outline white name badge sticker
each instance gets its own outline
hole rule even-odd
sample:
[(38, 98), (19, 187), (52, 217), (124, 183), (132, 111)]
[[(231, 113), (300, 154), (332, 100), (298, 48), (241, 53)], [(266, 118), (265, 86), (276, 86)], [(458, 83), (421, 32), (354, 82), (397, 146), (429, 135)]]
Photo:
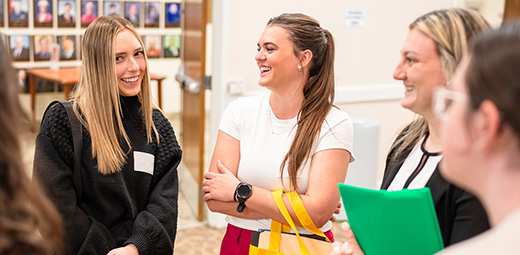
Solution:
[(134, 151), (134, 170), (137, 171), (144, 172), (153, 175), (154, 169), (154, 155), (147, 153), (136, 151)]

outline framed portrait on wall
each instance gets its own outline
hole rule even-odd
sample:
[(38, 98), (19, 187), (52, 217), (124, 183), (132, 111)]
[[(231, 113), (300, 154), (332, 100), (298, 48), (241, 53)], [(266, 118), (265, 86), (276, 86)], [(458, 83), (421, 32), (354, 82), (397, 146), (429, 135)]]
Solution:
[(28, 93), (29, 91), (28, 83), (29, 81), (28, 76), (25, 69), (21, 68), (22, 69), (16, 69), (18, 84), (22, 93)]
[(95, 20), (98, 16), (98, 1), (97, 1), (91, 0), (93, 1), (81, 1), (81, 27), (86, 27)]
[(60, 35), (62, 36), (57, 36), (57, 41), (60, 47), (60, 61), (65, 60), (65, 61), (70, 60), (75, 60), (77, 59), (76, 52), (76, 37), (73, 35)]
[(30, 36), (28, 35), (11, 35), (9, 38), (9, 46), (11, 54), (12, 57), (14, 61), (29, 61), (30, 57)]
[(121, 16), (121, 2), (117, 1), (104, 1), (104, 6), (103, 4), (104, 10), (103, 14), (106, 16), (113, 15)]
[(124, 15), (125, 19), (126, 19), (136, 27), (139, 27), (140, 19), (140, 11), (141, 3), (139, 2), (125, 2), (124, 5)]
[(34, 27), (52, 27), (53, 16), (52, 13), (52, 1), (48, 0), (34, 0)]
[(180, 27), (180, 13), (181, 15), (180, 3), (165, 3), (165, 27)]
[(165, 35), (163, 41), (163, 54), (164, 58), (178, 58), (180, 55), (181, 39), (181, 35), (177, 34), (178, 35)]
[(149, 58), (158, 58), (161, 56), (162, 50), (162, 43), (161, 36), (159, 35), (146, 35), (144, 38), (144, 42), (146, 50), (147, 56)]
[(51, 44), (54, 43), (53, 37), (50, 35), (35, 35), (34, 37), (33, 35), (34, 41), (34, 61), (46, 61), (50, 60), (51, 54)]
[(75, 27), (76, 25), (76, 1), (72, 0), (58, 0), (58, 27)]
[(160, 3), (158, 2), (145, 2), (145, 8), (144, 6), (145, 12), (145, 27), (153, 27), (157, 28), (159, 27), (160, 13)]
[(28, 11), (29, 9), (28, 4), (28, 0), (7, 0), (9, 4), (8, 10), (9, 12), (8, 13), (9, 27), (28, 27)]

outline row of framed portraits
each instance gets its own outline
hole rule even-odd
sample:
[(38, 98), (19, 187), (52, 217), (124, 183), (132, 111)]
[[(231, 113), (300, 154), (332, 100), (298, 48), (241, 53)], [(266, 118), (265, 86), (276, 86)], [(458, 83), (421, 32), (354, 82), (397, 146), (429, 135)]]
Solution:
[[(55, 23), (60, 28), (67, 28), (86, 27), (99, 16), (104, 15), (116, 15), (124, 17), (132, 23), (135, 27), (156, 28), (163, 27), (160, 23), (164, 22), (164, 27), (180, 27), (181, 13), (181, 4), (178, 2), (155, 2), (123, 1), (79, 0), (0, 0), (0, 27), (5, 26), (4, 21), (4, 15), (7, 14), (7, 23), (8, 27), (17, 28), (29, 27), (29, 21), (32, 20), (33, 27), (37, 28), (41, 27), (48, 28), (53, 27)], [(31, 20), (28, 15), (32, 15)], [(55, 4), (57, 8), (53, 8)]]
[[(9, 35), (7, 40), (9, 48), (13, 61), (17, 62), (26, 61), (50, 61), (53, 51), (59, 51), (59, 61), (65, 61), (77, 60), (81, 59), (80, 50), (82, 35), (59, 35), (55, 36), (49, 35)], [(142, 38), (148, 58), (177, 58), (180, 56), (181, 38), (181, 34), (174, 34), (170, 35), (143, 35)]]

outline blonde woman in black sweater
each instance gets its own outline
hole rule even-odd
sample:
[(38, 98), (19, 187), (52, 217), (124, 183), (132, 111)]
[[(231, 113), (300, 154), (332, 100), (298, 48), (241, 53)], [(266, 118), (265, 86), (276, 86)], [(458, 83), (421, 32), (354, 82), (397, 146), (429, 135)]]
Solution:
[(65, 228), (64, 248), (66, 254), (172, 254), (177, 225), (178, 176), (177, 167), (181, 159), (181, 151), (170, 123), (152, 103), (147, 59), (142, 41), (130, 23), (123, 18), (116, 16), (104, 16), (95, 20), (86, 30), (82, 44), (83, 64), (81, 76), (72, 100), (75, 114), (83, 125), (83, 144), (81, 160), (81, 200), (77, 201), (72, 178), (75, 159), (69, 121), (64, 107), (59, 104), (51, 105), (45, 115), (37, 138), (34, 165), (34, 173), (62, 214)]

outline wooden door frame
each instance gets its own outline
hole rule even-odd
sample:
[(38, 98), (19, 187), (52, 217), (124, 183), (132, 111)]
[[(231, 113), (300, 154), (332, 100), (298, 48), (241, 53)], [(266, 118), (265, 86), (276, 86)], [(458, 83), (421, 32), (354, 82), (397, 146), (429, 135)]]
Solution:
[(520, 0), (505, 0), (503, 15), (503, 22), (507, 21), (505, 20), (510, 20), (519, 18), (520, 16)]
[[(204, 160), (205, 150), (205, 86), (203, 86), (204, 78), (207, 72), (206, 65), (207, 24), (211, 22), (211, 0), (183, 0), (183, 9), (184, 21), (182, 26), (183, 34), (183, 51), (182, 62), (185, 67), (184, 71), (187, 77), (199, 84), (200, 90), (197, 92), (190, 92), (188, 88), (183, 88), (182, 93), (182, 101), (183, 111), (182, 115), (183, 135), (183, 145), (188, 144), (185, 134), (191, 132), (189, 139), (194, 138), (199, 140), (186, 146), (186, 152), (193, 153), (189, 157), (185, 155), (185, 162), (188, 167), (189, 173), (194, 179), (198, 186), (196, 206), (194, 205), (198, 221), (204, 221), (204, 204), (202, 186), (205, 158)], [(187, 60), (185, 54), (188, 47), (185, 41), (187, 37), (192, 37), (186, 33), (191, 33), (191, 27), (195, 31), (200, 31), (200, 46), (197, 41), (195, 46), (200, 53), (200, 58), (195, 54), (193, 59), (190, 55)], [(195, 8), (196, 20), (190, 20), (190, 23), (186, 22), (187, 13), (186, 9), (189, 4)], [(199, 118), (193, 122), (190, 121), (190, 125), (194, 123), (197, 127), (190, 126), (188, 131), (188, 119), (193, 120), (194, 115)], [(190, 62), (200, 64), (195, 64), (195, 68), (190, 66)], [(192, 107), (191, 111), (184, 109), (187, 107)], [(191, 133), (193, 127), (199, 129)], [(187, 100), (195, 100), (192, 102), (187, 102)], [(192, 52), (194, 49), (192, 48), (188, 51)]]

